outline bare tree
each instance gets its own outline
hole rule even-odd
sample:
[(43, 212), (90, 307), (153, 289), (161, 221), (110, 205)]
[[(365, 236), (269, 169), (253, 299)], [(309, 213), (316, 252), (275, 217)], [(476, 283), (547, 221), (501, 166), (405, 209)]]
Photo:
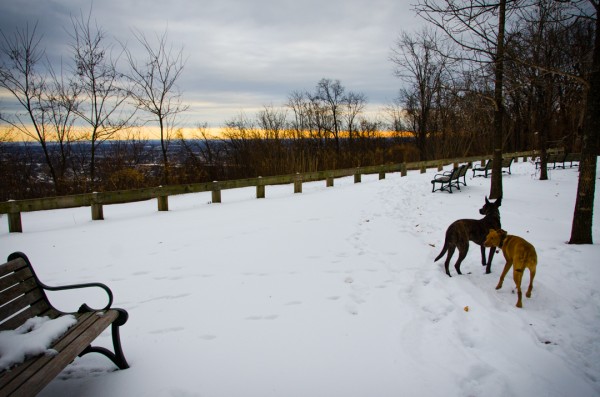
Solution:
[(11, 38), (1, 31), (2, 40), (0, 47), (0, 53), (3, 59), (0, 68), (0, 86), (9, 92), (17, 101), (21, 111), (0, 113), (0, 119), (8, 124), (21, 134), (40, 143), (49, 172), (54, 185), (55, 194), (59, 192), (59, 180), (52, 160), (51, 149), (49, 143), (52, 131), (48, 124), (48, 109), (47, 92), (48, 86), (45, 75), (38, 70), (45, 53), (40, 47), (41, 36), (36, 33), (37, 25), (30, 29), (28, 24), (25, 28), (16, 30)]
[(503, 147), (503, 132), (504, 104), (503, 97), (505, 54), (505, 38), (507, 7), (507, 3), (516, 5), (517, 0), (440, 0), (421, 0), (416, 7), (417, 13), (445, 33), (447, 39), (452, 41), (460, 47), (465, 53), (458, 58), (463, 62), (468, 62), (482, 71), (491, 69), (493, 77), (493, 94), (490, 98), (494, 108), (493, 158), (494, 162), (490, 193), (490, 198), (498, 198), (502, 196), (502, 181), (501, 164)]
[(141, 32), (134, 33), (137, 40), (145, 50), (146, 59), (140, 64), (128, 49), (126, 52), (130, 70), (128, 77), (132, 84), (131, 96), (134, 100), (137, 108), (151, 114), (158, 123), (163, 163), (163, 184), (169, 184), (169, 166), (168, 149), (175, 123), (176, 116), (189, 108), (181, 102), (181, 94), (178, 90), (176, 83), (184, 69), (185, 61), (183, 57), (183, 49), (175, 49), (168, 44), (166, 32), (156, 38), (156, 44), (151, 43)]
[[(66, 183), (65, 178), (65, 174), (69, 168), (73, 168), (72, 155), (72, 143), (81, 139), (80, 134), (77, 134), (74, 126), (76, 115), (75, 113), (78, 108), (80, 101), (79, 96), (80, 90), (72, 76), (66, 78), (61, 67), (61, 72), (58, 76), (54, 70), (50, 67), (51, 83), (48, 88), (48, 94), (47, 105), (49, 124), (53, 130), (53, 138), (55, 141), (56, 151), (55, 149), (56, 168), (60, 181)], [(63, 188), (68, 190), (66, 184)]]
[(428, 160), (427, 147), (427, 137), (431, 132), (432, 121), (436, 99), (442, 89), (446, 65), (449, 59), (447, 56), (441, 55), (437, 48), (440, 42), (434, 31), (426, 28), (414, 35), (403, 32), (398, 39), (395, 46), (392, 50), (391, 60), (396, 66), (395, 75), (409, 85), (401, 89), (399, 98), (411, 121), (416, 138), (421, 160)]
[(367, 99), (365, 95), (361, 93), (349, 92), (346, 97), (345, 110), (343, 116), (346, 122), (346, 128), (351, 145), (355, 134), (359, 131), (360, 125), (358, 121), (358, 116), (362, 113), (365, 108), (367, 103)]
[(345, 89), (339, 80), (332, 80), (323, 78), (317, 84), (316, 89), (315, 98), (321, 101), (327, 110), (328, 114), (331, 118), (331, 123), (328, 123), (327, 128), (328, 132), (333, 135), (335, 142), (337, 152), (340, 152), (340, 135), (343, 107), (347, 101), (345, 94)]
[(262, 110), (257, 113), (257, 121), (258, 127), (265, 133), (265, 138), (273, 140), (278, 144), (284, 137), (287, 124), (287, 112), (283, 109), (276, 108), (271, 105), (269, 106), (264, 106), (263, 110)]
[(391, 103), (385, 106), (384, 111), (385, 118), (389, 127), (395, 136), (399, 136), (403, 134), (407, 129), (406, 124), (405, 126), (406, 112), (402, 102), (399, 98), (395, 98)]
[(96, 151), (103, 142), (114, 137), (118, 132), (126, 127), (134, 114), (126, 108), (127, 91), (122, 86), (122, 75), (117, 71), (116, 60), (112, 59), (110, 52), (110, 47), (105, 44), (106, 37), (104, 31), (96, 25), (92, 27), (91, 10), (86, 18), (82, 13), (79, 18), (72, 18), (72, 22), (71, 45), (74, 55), (78, 85), (82, 98), (81, 105), (74, 111), (77, 115), (90, 129), (87, 136), (90, 142), (90, 178), (91, 190), (95, 188), (96, 170)]

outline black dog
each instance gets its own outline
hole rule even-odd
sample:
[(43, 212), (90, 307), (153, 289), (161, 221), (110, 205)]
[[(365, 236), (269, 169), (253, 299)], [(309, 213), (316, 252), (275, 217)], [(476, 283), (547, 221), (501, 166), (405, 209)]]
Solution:
[[(458, 274), (462, 274), (460, 268), (461, 263), (467, 255), (469, 247), (469, 241), (472, 241), (481, 246), (482, 265), (486, 266), (484, 242), (490, 229), (501, 229), (499, 208), (501, 204), (501, 198), (497, 199), (494, 203), (489, 202), (486, 196), (485, 205), (478, 211), (485, 217), (479, 220), (471, 219), (461, 219), (454, 222), (448, 227), (442, 252), (436, 257), (434, 261), (439, 260), (447, 251), (448, 253), (445, 263), (445, 270), (447, 275), (451, 277), (449, 270), (449, 263), (456, 248), (459, 250), (459, 256), (455, 268)], [(495, 251), (492, 247), (489, 253), (489, 257), (487, 262), (486, 273), (490, 274), (492, 260)]]

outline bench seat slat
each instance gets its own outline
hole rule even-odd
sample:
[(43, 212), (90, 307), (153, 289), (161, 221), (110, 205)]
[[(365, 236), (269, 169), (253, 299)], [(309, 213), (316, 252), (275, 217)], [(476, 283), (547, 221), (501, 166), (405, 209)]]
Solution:
[(108, 310), (101, 316), (95, 312), (79, 315), (77, 324), (70, 328), (66, 334), (62, 336), (52, 348), (58, 351), (58, 355), (52, 356), (35, 357), (20, 366), (18, 371), (7, 373), (6, 385), (0, 390), (0, 394), (9, 393), (17, 389), (21, 395), (34, 395), (43, 389), (43, 387), (53, 379), (104, 331), (118, 316), (118, 312), (114, 310)]
[[(42, 356), (35, 356), (26, 360), (21, 364), (10, 369), (10, 371), (1, 374), (0, 380), (7, 385), (15, 381), (15, 379), (21, 376), (26, 371), (35, 371), (35, 369), (41, 367), (41, 364), (35, 364)], [(64, 338), (66, 343), (74, 338), (74, 335), (77, 335), (77, 328), (81, 327), (85, 327), (87, 323), (92, 321), (91, 317), (93, 313), (86, 313), (82, 314), (74, 314), (77, 319), (77, 323), (69, 329), (54, 344), (51, 348), (56, 349), (61, 342), (60, 339)], [(59, 313), (59, 315), (53, 318), (59, 317), (65, 313)]]

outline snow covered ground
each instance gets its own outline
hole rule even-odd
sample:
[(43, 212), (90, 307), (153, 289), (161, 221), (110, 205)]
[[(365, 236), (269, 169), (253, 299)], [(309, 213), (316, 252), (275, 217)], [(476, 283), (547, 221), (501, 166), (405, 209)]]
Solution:
[[(505, 260), (501, 254), (495, 256), (491, 275), (484, 274), (478, 247), (473, 244), (461, 268), (466, 275), (447, 278), (442, 261), (432, 262), (442, 248), (446, 227), (457, 218), (481, 218), (478, 212), (489, 189), (489, 179), (467, 177), (468, 186), (453, 194), (431, 191), (432, 169), (425, 174), (414, 172), (403, 178), (395, 172), (379, 182), (376, 175), (363, 177), (359, 185), (351, 178), (337, 179), (333, 188), (325, 188), (325, 181), (305, 184), (302, 194), (293, 194), (293, 186), (266, 187), (266, 199), (255, 199), (254, 188), (222, 191), (222, 204), (210, 204), (210, 192), (169, 198), (170, 212), (157, 212), (155, 201), (104, 207), (105, 221), (91, 221), (90, 208), (23, 213), (23, 234), (8, 234), (6, 217), (0, 218), (0, 258), (14, 251), (26, 252), (44, 283), (54, 285), (99, 281), (112, 287), (116, 306), (128, 310), (131, 319), (121, 328), (123, 349), (132, 368), (118, 372), (104, 356), (92, 354), (79, 358), (41, 392), (42, 396), (496, 396), (599, 396), (600, 392), (600, 245), (566, 245), (569, 238), (578, 176), (577, 169), (551, 170), (549, 181), (539, 181), (532, 162), (513, 164), (513, 174), (504, 177), (504, 198), (500, 209), (503, 228), (530, 241), (536, 247), (539, 259), (532, 299), (523, 298), (524, 309), (516, 309), (511, 272), (500, 291), (494, 289)], [(74, 311), (83, 300), (102, 307), (102, 295), (84, 295), (80, 292), (51, 294), (55, 305)], [(600, 193), (596, 192), (594, 238), (600, 240)], [(105, 332), (95, 343), (111, 348), (110, 332)]]

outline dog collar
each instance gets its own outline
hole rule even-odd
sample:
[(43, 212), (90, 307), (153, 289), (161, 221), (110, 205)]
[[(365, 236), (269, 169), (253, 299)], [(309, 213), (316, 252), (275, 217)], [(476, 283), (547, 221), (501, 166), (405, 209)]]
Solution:
[(500, 239), (499, 246), (497, 247), (502, 248), (503, 246), (503, 244), (508, 235), (502, 235)]

